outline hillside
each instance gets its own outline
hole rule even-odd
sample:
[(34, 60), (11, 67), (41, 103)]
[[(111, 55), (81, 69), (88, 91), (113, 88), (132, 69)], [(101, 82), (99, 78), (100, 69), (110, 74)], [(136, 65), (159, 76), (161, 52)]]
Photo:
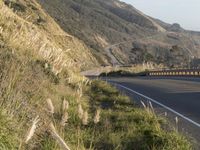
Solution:
[(163, 116), (157, 116), (154, 112), (154, 108), (145, 105), (144, 109), (140, 108), (136, 105), (126, 96), (121, 93), (115, 88), (105, 82), (96, 80), (92, 81), (80, 75), (79, 72), (99, 65), (97, 61), (90, 52), (91, 50), (81, 41), (68, 33), (63, 31), (59, 26), (42, 8), (35, 0), (0, 0), (0, 125), (0, 150), (83, 150), (88, 149), (92, 150), (101, 149), (109, 150), (118, 149), (130, 149), (134, 146), (135, 149), (150, 149), (164, 149), (169, 150), (173, 149), (180, 150), (189, 150), (193, 148), (190, 139), (177, 132), (177, 129), (172, 127)]
[(90, 51), (85, 44), (79, 41), (79, 40), (63, 31), (54, 21), (51, 17), (46, 14), (38, 4), (34, 1), (27, 2), (21, 1), (16, 2), (7, 0), (5, 4), (13, 9), (13, 13), (12, 11), (5, 7), (0, 8), (2, 12), (1, 15), (1, 28), (2, 32), (1, 34), (2, 38), (10, 47), (14, 47), (17, 49), (23, 49), (26, 51), (30, 51), (35, 54), (46, 59), (53, 64), (54, 69), (58, 71), (63, 67), (67, 65), (73, 66), (78, 69), (78, 68), (82, 69), (97, 65), (97, 61), (95, 59), (90, 53)]
[[(92, 50), (93, 55), (98, 59), (101, 64), (103, 63), (110, 64), (108, 63), (123, 64), (140, 64), (144, 62), (152, 62), (156, 64), (162, 64), (167, 67), (187, 67), (193, 56), (198, 57), (200, 56), (199, 47), (200, 49), (199, 35), (183, 29), (177, 24), (171, 25), (150, 17), (144, 14), (132, 6), (117, 0), (51, 0), (38, 0), (42, 6), (56, 21), (64, 30), (84, 41)], [(113, 61), (110, 55), (114, 55), (117, 59)], [(142, 57), (145, 55), (144, 54), (152, 57), (149, 61), (149, 57)], [(109, 46), (118, 43), (114, 48)], [(111, 49), (105, 50), (106, 47), (110, 47)], [(177, 50), (173, 50), (175, 46)], [(71, 28), (72, 24), (74, 28)]]

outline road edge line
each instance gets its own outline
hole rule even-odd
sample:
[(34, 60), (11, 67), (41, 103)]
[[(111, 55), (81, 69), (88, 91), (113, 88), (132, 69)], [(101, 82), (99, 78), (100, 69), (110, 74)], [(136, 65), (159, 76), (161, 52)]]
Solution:
[(197, 125), (195, 126), (200, 127), (200, 124), (185, 116), (176, 111), (169, 107), (151, 98), (145, 95), (131, 89), (127, 87), (117, 83), (113, 82), (111, 82), (118, 86), (127, 90), (133, 93), (145, 98), (150, 101), (160, 106), (173, 113), (182, 118), (186, 120), (194, 125)]

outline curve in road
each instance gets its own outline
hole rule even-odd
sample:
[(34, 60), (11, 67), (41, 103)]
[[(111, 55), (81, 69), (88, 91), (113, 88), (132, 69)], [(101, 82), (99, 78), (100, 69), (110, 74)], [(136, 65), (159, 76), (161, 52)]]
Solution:
[(182, 118), (190, 124), (195, 128), (197, 128), (197, 131), (196, 129), (192, 131), (189, 130), (194, 137), (195, 138), (199, 141), (200, 137), (197, 133), (199, 133), (200, 129), (200, 78), (188, 78), (168, 77), (139, 77), (135, 78), (107, 78), (107, 81), (114, 83), (116, 83), (119, 87), (124, 89), (127, 91), (131, 92), (136, 95), (138, 95), (133, 98), (140, 96), (140, 100), (144, 99), (147, 100), (151, 101), (156, 104), (173, 113), (181, 118)]

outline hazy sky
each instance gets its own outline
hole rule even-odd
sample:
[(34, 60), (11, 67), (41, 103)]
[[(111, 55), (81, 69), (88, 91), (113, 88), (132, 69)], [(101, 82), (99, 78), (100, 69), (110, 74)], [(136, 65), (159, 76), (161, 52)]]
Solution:
[(180, 25), (186, 29), (195, 30), (196, 30), (200, 31), (200, 0), (120, 0), (130, 4), (131, 4), (136, 8), (140, 10), (146, 14), (153, 17), (160, 19), (168, 23), (177, 23), (182, 24)]

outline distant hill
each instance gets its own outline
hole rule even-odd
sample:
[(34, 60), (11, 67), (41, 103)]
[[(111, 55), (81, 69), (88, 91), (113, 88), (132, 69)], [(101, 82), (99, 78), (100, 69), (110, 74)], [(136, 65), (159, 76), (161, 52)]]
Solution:
[[(0, 126), (0, 150), (70, 150), (84, 150), (89, 149), (94, 150), (109, 149), (130, 149), (135, 146), (138, 149), (147, 149), (152, 147), (156, 149), (185, 149), (190, 150), (192, 146), (190, 142), (184, 137), (171, 129), (169, 131), (162, 128), (164, 121), (160, 122), (161, 118), (156, 116), (153, 110), (149, 112), (149, 108), (142, 109), (133, 104), (131, 99), (123, 95), (115, 88), (104, 81), (96, 80), (91, 80), (79, 74), (81, 71), (100, 66), (98, 62), (91, 53), (91, 49), (79, 39), (69, 33), (64, 31), (42, 8), (36, 0), (0, 0)], [(166, 128), (170, 127), (166, 122), (165, 124)], [(151, 135), (153, 135), (160, 135), (157, 137)]]
[[(119, 64), (134, 64), (146, 62), (150, 60), (142, 56), (147, 55), (152, 56), (151, 61), (155, 63), (161, 63), (169, 67), (176, 67), (181, 66), (186, 68), (190, 60), (195, 56), (199, 57), (200, 53), (199, 49), (200, 47), (200, 38), (199, 34), (184, 30), (180, 25), (176, 23), (171, 25), (150, 17), (144, 14), (132, 6), (116, 0), (37, 0), (45, 9), (58, 23), (64, 30), (84, 41), (87, 45), (93, 49), (93, 54), (102, 64), (106, 63), (107, 64), (112, 63), (112, 59), (110, 56), (111, 53), (116, 58)], [(109, 52), (103, 49), (117, 43), (122, 43), (112, 47)], [(176, 46), (176, 50), (172, 49)]]

